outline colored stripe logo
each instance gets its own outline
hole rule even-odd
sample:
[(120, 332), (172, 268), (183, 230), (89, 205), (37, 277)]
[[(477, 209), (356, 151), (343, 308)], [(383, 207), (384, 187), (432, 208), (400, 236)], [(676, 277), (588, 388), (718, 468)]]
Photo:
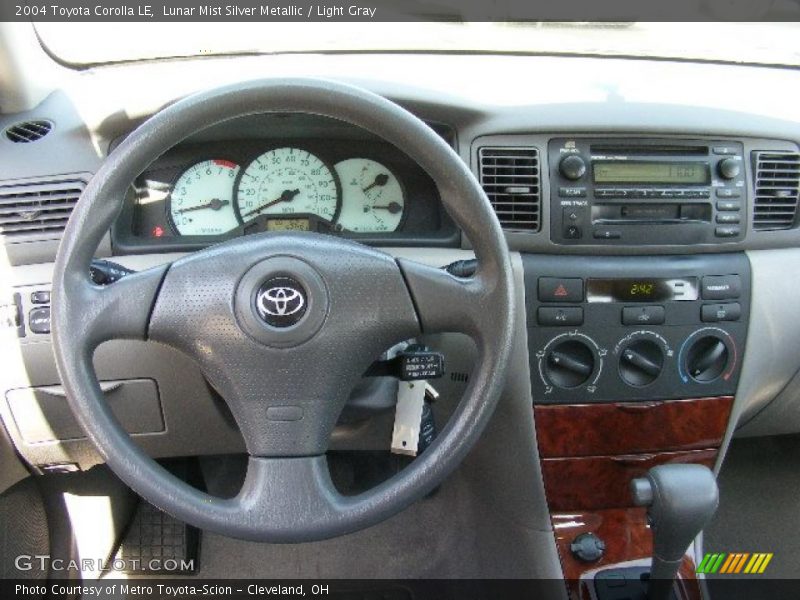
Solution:
[(696, 572), (706, 574), (760, 574), (764, 573), (774, 554), (772, 553), (706, 553), (703, 559), (697, 568)]

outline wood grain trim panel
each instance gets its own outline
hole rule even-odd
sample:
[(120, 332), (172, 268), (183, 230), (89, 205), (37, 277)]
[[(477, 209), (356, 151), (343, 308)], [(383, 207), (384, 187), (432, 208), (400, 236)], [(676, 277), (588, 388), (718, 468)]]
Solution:
[(541, 458), (552, 458), (609, 455), (626, 455), (640, 453), (707, 449), (720, 446), (726, 430), (733, 401), (731, 395), (698, 399), (600, 404), (546, 405), (534, 405), (535, 424)]
[(652, 467), (660, 464), (673, 463), (701, 464), (712, 468), (717, 455), (717, 449), (707, 449), (695, 451), (648, 454), (544, 459), (541, 462), (548, 504), (551, 512), (574, 510), (589, 510), (632, 507), (630, 481), (645, 474)]

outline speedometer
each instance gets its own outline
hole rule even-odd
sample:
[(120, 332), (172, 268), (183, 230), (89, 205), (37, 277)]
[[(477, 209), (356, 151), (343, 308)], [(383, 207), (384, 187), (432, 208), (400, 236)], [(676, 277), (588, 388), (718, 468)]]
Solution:
[(305, 150), (289, 147), (283, 147), (266, 152), (255, 159), (243, 172), (237, 192), (237, 207), (240, 216), (245, 222), (263, 214), (283, 214), (310, 213), (333, 222), (337, 215), (339, 203), (337, 182), (332, 172), (320, 158)]
[(239, 225), (232, 203), (235, 179), (241, 168), (236, 163), (226, 160), (217, 159), (204, 161), (194, 164), (181, 174), (172, 189), (169, 202), (169, 214), (174, 228), (179, 235), (221, 235), (233, 229)]

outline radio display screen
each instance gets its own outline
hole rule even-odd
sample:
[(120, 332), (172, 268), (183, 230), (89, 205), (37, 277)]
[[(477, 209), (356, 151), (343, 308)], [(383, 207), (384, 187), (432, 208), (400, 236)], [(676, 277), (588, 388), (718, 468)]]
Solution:
[(608, 184), (614, 183), (619, 184), (710, 184), (710, 174), (709, 165), (704, 162), (667, 162), (645, 161), (599, 161), (593, 163), (593, 175), (595, 183)]
[(639, 302), (655, 302), (689, 300), (696, 300), (698, 296), (696, 276), (676, 279), (645, 278), (587, 279), (587, 301), (591, 303), (616, 302), (634, 303)]

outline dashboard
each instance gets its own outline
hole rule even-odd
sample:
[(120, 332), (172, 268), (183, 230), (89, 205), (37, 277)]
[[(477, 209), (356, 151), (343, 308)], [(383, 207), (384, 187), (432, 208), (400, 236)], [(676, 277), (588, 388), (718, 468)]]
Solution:
[[(135, 252), (151, 251), (156, 247), (192, 249), (227, 239), (260, 232), (281, 231), (310, 231), (352, 238), (379, 244), (431, 243), (435, 245), (458, 244), (455, 226), (441, 206), (435, 184), (413, 161), (392, 146), (355, 127), (314, 116), (294, 114), (252, 116), (222, 124), (196, 136), (174, 148), (157, 160), (134, 183), (124, 212), (115, 229), (113, 241), (120, 250)], [(446, 140), (450, 132), (440, 126), (440, 130)]]
[[(367, 55), (281, 56), (133, 64), (69, 73), (69, 83), (23, 113), (0, 117), (3, 129), (23, 119), (50, 119), (53, 131), (35, 143), (15, 144), (2, 138), (1, 191), (16, 203), (21, 189), (32, 199), (78, 194), (115, 146), (146, 117), (196, 89), (266, 76), (326, 77), (363, 86), (394, 101), (426, 121), (459, 153), (494, 201), (517, 265), (521, 338), (510, 385), (529, 419), (531, 399), (547, 410), (588, 403), (600, 410), (612, 401), (648, 403), (736, 392), (727, 440), (737, 426), (772, 434), (799, 431), (800, 305), (793, 301), (800, 272), (800, 227), (796, 217), (782, 229), (761, 226), (782, 203), (776, 195), (774, 208), (755, 192), (764, 172), (796, 167), (768, 160), (797, 155), (800, 130), (794, 99), (800, 95), (796, 71), (741, 66), (564, 57), (399, 55), (385, 58), (392, 68), (368, 80), (375, 58)], [(439, 189), (411, 158), (370, 133), (344, 123), (310, 115), (282, 114), (233, 119), (191, 136), (159, 157), (132, 183), (125, 206), (97, 254), (137, 271), (231, 238), (274, 229), (311, 229), (385, 248), (387, 252), (440, 266), (471, 256), (470, 245), (442, 208)], [(139, 444), (154, 456), (231, 452), (240, 442), (194, 365), (162, 348), (125, 342), (101, 348), (97, 371), (105, 381), (156, 381), (152, 411), (133, 414)], [(3, 239), (11, 267), (0, 283), (26, 336), (12, 335), (19, 361), (0, 376), (4, 390), (54, 386), (59, 381), (52, 362), (47, 318), (49, 283), (60, 231), (44, 229)], [(15, 445), (31, 464), (98, 461), (86, 439), (33, 444), (15, 434)], [(742, 285), (740, 297), (716, 298), (703, 294), (704, 280), (738, 274)], [(344, 447), (376, 448), (378, 426), (336, 438)], [(462, 386), (470, 369), (457, 361), (460, 348), (447, 348), (452, 374), (441, 385)], [(686, 300), (664, 292), (665, 282), (692, 288)], [(561, 81), (570, 72), (570, 86), (542, 85), (547, 81)], [(0, 406), (5, 422), (13, 423), (7, 403)], [(748, 93), (733, 94), (745, 75)], [(507, 214), (511, 200), (527, 211)]]

